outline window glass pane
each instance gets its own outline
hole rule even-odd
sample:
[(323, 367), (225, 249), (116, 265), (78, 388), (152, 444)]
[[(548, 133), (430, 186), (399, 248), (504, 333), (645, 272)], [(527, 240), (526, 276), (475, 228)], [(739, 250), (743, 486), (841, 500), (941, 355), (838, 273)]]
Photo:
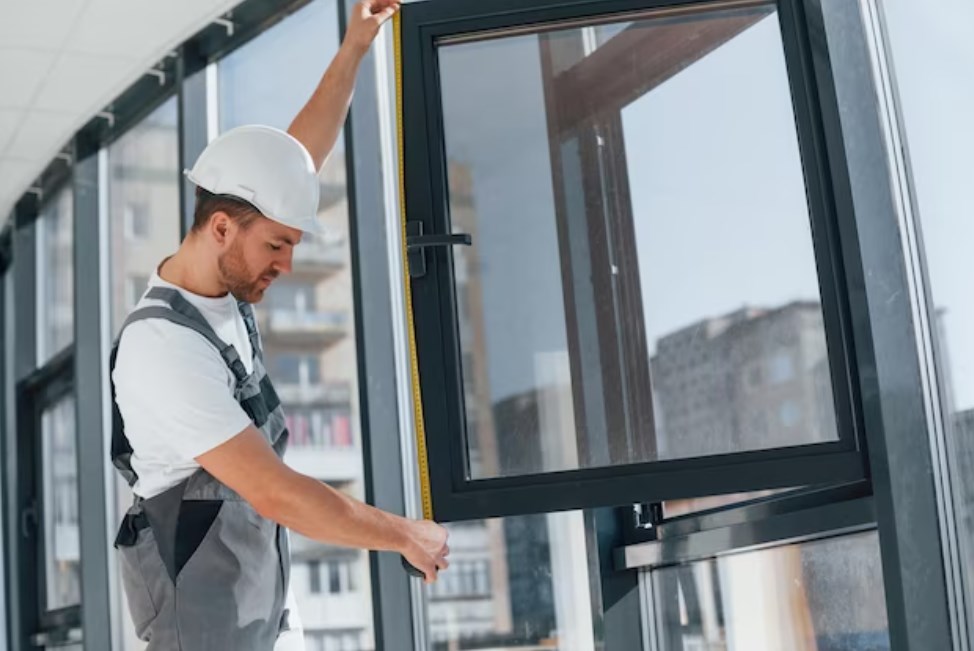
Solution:
[(736, 554), (651, 572), (659, 651), (678, 651), (882, 651), (890, 648), (878, 538), (874, 532)]
[(44, 534), (43, 553), (46, 582), (46, 609), (51, 610), (81, 603), (79, 536), (79, 515), (75, 403), (73, 396), (61, 400), (43, 412), (41, 419), (42, 479)]
[[(108, 216), (110, 227), (111, 332), (113, 337), (117, 335), (128, 313), (132, 310), (147, 288), (149, 279), (163, 259), (176, 251), (180, 241), (180, 226), (178, 142), (176, 98), (168, 100), (108, 147)], [(147, 645), (138, 639), (125, 600), (120, 598), (114, 606), (117, 614), (113, 618), (123, 650), (143, 649)], [(117, 473), (111, 472), (115, 482), (115, 515), (112, 521), (109, 544), (114, 540), (116, 526), (132, 503), (133, 495), (126, 482)], [(120, 570), (115, 572), (118, 594), (123, 595)], [(119, 556), (114, 555), (115, 562), (120, 562)]]
[(108, 211), (111, 229), (112, 334), (117, 335), (125, 318), (145, 291), (149, 279), (163, 259), (175, 252), (180, 242), (179, 166), (178, 157), (177, 105), (175, 97), (168, 100), (109, 147)]
[(73, 223), (73, 199), (71, 185), (55, 193), (41, 208), (37, 231), (37, 301), (38, 365), (41, 366), (73, 341), (74, 314)]
[(437, 582), (427, 587), (429, 632), (433, 651), (457, 651), (464, 649), (520, 650), (525, 649), (595, 649), (584, 518), (583, 513), (578, 511), (447, 524), (450, 534), (450, 568), (440, 573)]
[[(317, 215), (327, 234), (315, 237), (306, 234), (294, 251), (293, 274), (274, 283), (256, 308), (268, 369), (285, 409), (291, 438), (285, 461), (296, 470), (326, 482), (362, 500), (364, 492), (349, 242), (349, 221), (344, 144), (342, 135), (320, 174), (321, 199)], [(221, 131), (244, 124), (265, 124), (285, 129), (314, 90), (331, 57), (337, 52), (339, 43), (338, 8), (335, 0), (317, 0), (218, 63), (219, 114)], [(368, 555), (362, 552), (339, 551), (292, 533), (293, 572), (291, 586), (296, 598), (309, 649), (374, 649)], [(315, 562), (317, 577), (308, 575)]]
[[(971, 153), (974, 149), (974, 136), (970, 116), (974, 114), (974, 89), (968, 71), (974, 67), (974, 43), (969, 26), (974, 25), (974, 4), (960, 0), (944, 0), (931, 12), (904, 0), (883, 2), (897, 90), (911, 178), (914, 204), (922, 233), (933, 311), (931, 327), (938, 345), (937, 360), (944, 410), (944, 444), (956, 529), (956, 541), (950, 541), (959, 551), (963, 591), (959, 597), (966, 605), (968, 622), (974, 622), (974, 300), (970, 281), (974, 276), (974, 257), (970, 254), (974, 237), (974, 196), (971, 192)], [(828, 28), (832, 14), (844, 14), (843, 2), (823, 2)], [(838, 29), (829, 31), (830, 40), (843, 33)]]
[(473, 247), (454, 247), (454, 259), (465, 394), (471, 479), (730, 453), (837, 440), (837, 434), (808, 207), (779, 26), (774, 6), (640, 19), (624, 25), (577, 28), (440, 46), (439, 55), (452, 229), (472, 234)]

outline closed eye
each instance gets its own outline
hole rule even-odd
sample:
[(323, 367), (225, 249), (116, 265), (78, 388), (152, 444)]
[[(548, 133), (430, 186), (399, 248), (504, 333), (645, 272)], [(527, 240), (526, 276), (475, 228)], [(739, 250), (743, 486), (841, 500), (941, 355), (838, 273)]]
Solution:
[(281, 250), (282, 246), (268, 243), (268, 248), (269, 248), (273, 251), (277, 251)]

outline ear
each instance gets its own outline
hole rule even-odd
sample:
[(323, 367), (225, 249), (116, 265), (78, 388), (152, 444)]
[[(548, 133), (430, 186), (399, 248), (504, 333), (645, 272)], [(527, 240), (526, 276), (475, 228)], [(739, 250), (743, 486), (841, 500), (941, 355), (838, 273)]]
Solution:
[(226, 212), (222, 211), (216, 211), (211, 216), (209, 226), (209, 230), (215, 241), (222, 245), (226, 243), (231, 232), (232, 226), (232, 220)]

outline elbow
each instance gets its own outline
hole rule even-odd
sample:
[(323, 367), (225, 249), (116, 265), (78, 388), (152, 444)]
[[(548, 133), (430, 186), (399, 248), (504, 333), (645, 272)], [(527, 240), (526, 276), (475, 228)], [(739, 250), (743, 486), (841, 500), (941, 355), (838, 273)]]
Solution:
[(292, 502), (286, 496), (289, 494), (287, 476), (282, 476), (273, 481), (268, 481), (262, 484), (259, 489), (246, 497), (252, 508), (262, 517), (287, 526), (287, 505)]
[(263, 491), (261, 493), (252, 497), (248, 501), (253, 509), (263, 518), (277, 521), (280, 516), (278, 505), (279, 501), (271, 495)]

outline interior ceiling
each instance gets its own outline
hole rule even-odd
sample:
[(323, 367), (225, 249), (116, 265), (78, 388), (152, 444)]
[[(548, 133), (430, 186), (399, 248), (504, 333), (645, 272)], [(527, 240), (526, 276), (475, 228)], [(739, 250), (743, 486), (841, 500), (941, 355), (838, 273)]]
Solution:
[(180, 43), (235, 6), (241, 0), (10, 0), (0, 3), (0, 228), (7, 220), (14, 203), (78, 129)]

